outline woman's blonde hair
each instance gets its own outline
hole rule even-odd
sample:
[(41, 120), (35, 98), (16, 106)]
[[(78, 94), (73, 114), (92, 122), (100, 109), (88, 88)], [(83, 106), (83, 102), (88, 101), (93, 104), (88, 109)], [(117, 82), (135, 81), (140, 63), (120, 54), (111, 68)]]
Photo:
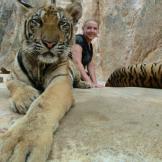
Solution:
[(95, 19), (92, 18), (90, 19), (85, 20), (82, 26), (83, 29), (85, 27), (87, 23), (91, 21), (96, 22), (96, 23), (98, 26), (99, 28), (99, 22)]

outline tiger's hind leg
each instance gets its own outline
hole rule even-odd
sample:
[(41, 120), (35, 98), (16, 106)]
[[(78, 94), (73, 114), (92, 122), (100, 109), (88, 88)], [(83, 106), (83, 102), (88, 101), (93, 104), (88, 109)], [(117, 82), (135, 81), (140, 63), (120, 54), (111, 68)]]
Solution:
[(32, 87), (33, 86), (28, 85), (23, 82), (16, 80), (8, 80), (7, 82), (6, 80), (6, 85), (10, 92), (11, 97), (10, 100), (12, 112), (13, 111), (21, 114), (25, 114), (33, 101), (39, 96), (39, 91)]
[(68, 60), (69, 70), (69, 74), (72, 84), (73, 82), (73, 87), (76, 88), (86, 89), (91, 88), (91, 85), (89, 84), (85, 81), (81, 80), (81, 75), (74, 62), (70, 59)]
[(74, 82), (74, 88), (88, 89), (91, 88), (91, 85), (89, 84), (85, 81), (80, 80), (76, 82)]

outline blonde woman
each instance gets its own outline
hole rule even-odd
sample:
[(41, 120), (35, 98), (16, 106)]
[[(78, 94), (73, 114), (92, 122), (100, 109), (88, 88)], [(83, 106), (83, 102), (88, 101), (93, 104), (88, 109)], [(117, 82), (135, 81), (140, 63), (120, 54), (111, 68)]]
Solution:
[(98, 25), (97, 21), (93, 20), (87, 20), (83, 25), (82, 30), (83, 28), (83, 34), (77, 34), (76, 36), (75, 43), (72, 47), (72, 58), (79, 70), (81, 74), (82, 80), (83, 80), (87, 82), (92, 86), (90, 87), (94, 87), (99, 88), (104, 86), (99, 84), (98, 85), (96, 78), (95, 70), (95, 66), (93, 62), (93, 51), (92, 40), (97, 36), (98, 32)]

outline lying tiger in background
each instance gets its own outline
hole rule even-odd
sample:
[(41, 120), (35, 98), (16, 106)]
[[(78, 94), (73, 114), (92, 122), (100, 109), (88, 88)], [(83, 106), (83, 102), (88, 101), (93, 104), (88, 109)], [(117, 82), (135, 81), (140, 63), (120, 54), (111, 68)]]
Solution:
[(11, 96), (12, 110), (25, 115), (13, 124), (11, 128), (2, 136), (0, 136), (0, 162), (44, 162), (47, 160), (53, 140), (53, 133), (58, 126), (60, 120), (71, 107), (74, 101), (72, 91), (72, 84), (74, 87), (87, 88), (91, 87), (85, 82), (81, 81), (79, 73), (72, 62), (68, 58), (68, 56), (73, 39), (73, 27), (81, 16), (82, 9), (81, 5), (78, 1), (73, 2), (64, 9), (57, 7), (53, 0), (49, 6), (43, 6), (37, 10), (23, 1), (19, 0), (18, 2), (30, 12), (25, 22), (25, 27), (24, 31), (25, 37), (23, 44), (16, 57), (11, 79), (6, 82), (7, 86), (10, 91)]
[(107, 81), (105, 85), (107, 87), (137, 87), (156, 88), (162, 88), (162, 64), (160, 63), (151, 63), (149, 64), (142, 64), (128, 65), (130, 66), (120, 68), (114, 71), (110, 76)]

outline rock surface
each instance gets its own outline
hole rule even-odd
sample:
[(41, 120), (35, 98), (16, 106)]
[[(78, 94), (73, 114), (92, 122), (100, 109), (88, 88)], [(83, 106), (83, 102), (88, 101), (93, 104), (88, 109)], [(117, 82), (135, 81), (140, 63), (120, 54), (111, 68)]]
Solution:
[[(49, 158), (48, 162), (120, 162), (124, 161), (143, 162), (162, 162), (162, 138), (161, 134), (162, 130), (162, 104), (161, 100), (162, 96), (162, 91), (157, 89), (131, 88), (102, 88), (100, 89), (91, 89), (87, 90), (75, 89), (74, 94), (76, 99), (76, 103), (75, 107), (71, 109), (61, 122), (58, 130), (54, 136), (54, 141), (53, 150)], [(1, 85), (0, 92), (0, 134), (4, 133), (6, 130), (16, 119), (21, 117), (21, 116), (11, 112), (9, 109), (9, 104), (8, 99), (9, 95), (4, 85)]]

